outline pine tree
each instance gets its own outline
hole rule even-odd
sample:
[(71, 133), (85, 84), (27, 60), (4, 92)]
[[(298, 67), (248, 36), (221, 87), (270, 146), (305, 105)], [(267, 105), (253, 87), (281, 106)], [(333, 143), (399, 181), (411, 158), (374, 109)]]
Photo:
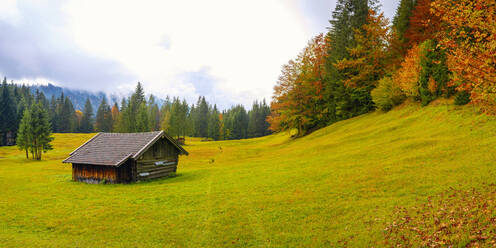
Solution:
[(261, 111), (258, 101), (255, 101), (252, 106), (252, 108), (248, 113), (249, 120), (248, 125), (247, 134), (249, 138), (262, 136), (260, 133), (260, 125)]
[(148, 110), (145, 102), (142, 102), (139, 107), (138, 110), (136, 118), (136, 132), (146, 132), (150, 131), (149, 123), (149, 119)]
[(98, 132), (110, 132), (112, 128), (112, 115), (110, 107), (107, 103), (105, 97), (103, 97), (101, 102), (98, 108), (96, 118), (95, 126), (95, 130)]
[(93, 127), (93, 107), (89, 98), (87, 98), (84, 108), (83, 113), (82, 120), (81, 118), (80, 132), (86, 133), (90, 133), (93, 132), (94, 128)]
[(54, 95), (52, 95), (49, 105), (49, 117), (51, 124), (53, 133), (54, 131), (55, 133), (58, 129), (58, 125), (57, 127), (58, 122), (57, 117), (57, 101)]
[(270, 114), (271, 114), (271, 110), (270, 106), (268, 106), (265, 99), (263, 99), (262, 106), (263, 114), (261, 122), (263, 122), (262, 128), (261, 131), (263, 134), (263, 136), (268, 135), (269, 135), (272, 133), (270, 129), (269, 130), (270, 124), (267, 120)]
[(225, 119), (225, 130), (227, 139), (243, 139), (247, 137), (248, 115), (245, 109), (242, 105), (237, 105), (228, 110), (224, 115)]
[(15, 137), (14, 135), (17, 129), (17, 120), (18, 120), (15, 103), (11, 92), (8, 85), (6, 78), (4, 78), (0, 92), (0, 145), (10, 145), (11, 142), (8, 139), (8, 137)]
[(157, 103), (156, 105), (155, 99), (153, 95), (150, 95), (148, 103), (149, 109), (149, 121), (150, 121), (149, 125), (152, 131), (156, 131), (160, 129), (160, 113), (159, 108)]
[(26, 159), (29, 159), (29, 153), (31, 145), (30, 134), (31, 132), (30, 127), (31, 117), (29, 109), (28, 108), (24, 110), (22, 119), (21, 120), (18, 131), (17, 136), (16, 142), (19, 149), (25, 151)]
[(57, 127), (56, 132), (65, 133), (71, 132), (75, 132), (76, 130), (76, 126), (77, 122), (73, 105), (69, 98), (62, 93), (60, 97), (60, 98), (57, 99), (56, 116)]
[[(145, 96), (143, 88), (140, 82), (138, 82), (135, 91), (131, 96), (127, 102), (126, 107), (122, 109), (121, 128), (120, 132), (139, 132), (140, 129), (142, 133), (150, 130), (149, 125), (149, 116), (146, 104)], [(145, 108), (145, 114), (141, 110), (143, 104)], [(141, 122), (146, 119), (147, 123), (145, 124)], [(139, 117), (143, 119), (140, 120), (136, 119)], [(140, 122), (138, 125), (138, 120)]]
[(128, 122), (130, 113), (129, 112), (128, 101), (127, 103), (126, 98), (122, 98), (120, 107), (120, 111), (119, 116), (116, 122), (114, 123), (114, 127), (116, 132), (124, 133), (129, 132), (129, 126)]
[(208, 119), (209, 111), (208, 104), (205, 99), (205, 97), (200, 97), (197, 111), (197, 119), (195, 127), (197, 130), (199, 138), (200, 137), (208, 137)]
[(141, 103), (145, 102), (145, 95), (144, 90), (140, 82), (138, 82), (136, 87), (135, 90), (135, 91), (131, 97), (131, 101), (137, 106), (141, 105)]
[(410, 20), (411, 15), (412, 17), (412, 12), (415, 6), (415, 4), (416, 0), (401, 0), (401, 1), (396, 11), (396, 13), (393, 20), (393, 29), (395, 33), (397, 39), (402, 43), (408, 43), (408, 40), (405, 39), (404, 35), (409, 26)]
[(18, 137), (19, 147), (22, 150), (28, 150), (32, 154), (32, 158), (36, 160), (41, 160), (42, 154), (43, 153), (53, 149), (50, 143), (53, 139), (51, 135), (51, 129), (47, 111), (43, 108), (41, 103), (37, 103), (32, 105), (29, 109), (26, 109), (21, 122), (21, 131)]
[(184, 137), (188, 134), (191, 127), (190, 128), (190, 124), (188, 121), (189, 113), (190, 111), (189, 106), (186, 100), (184, 98), (181, 105), (181, 111), (180, 122), (182, 126), (181, 129), (181, 135)]
[(325, 71), (324, 97), (325, 105), (324, 109), (325, 115), (321, 118), (321, 122), (325, 122), (327, 124), (352, 117), (363, 113), (369, 110), (369, 106), (371, 102), (370, 92), (365, 90), (346, 87), (342, 80), (346, 78), (342, 71), (338, 70), (335, 66), (341, 60), (350, 58), (349, 50), (357, 46), (357, 42), (354, 34), (356, 30), (363, 31), (362, 27), (366, 24), (369, 10), (377, 10), (377, 1), (373, 0), (339, 0), (333, 13), (330, 30), (327, 36), (328, 42), (333, 42), (328, 47), (328, 55), (326, 60)]
[(209, 115), (208, 128), (208, 137), (212, 138), (214, 140), (219, 140), (220, 132), (220, 125), (219, 112), (216, 105), (215, 104)]

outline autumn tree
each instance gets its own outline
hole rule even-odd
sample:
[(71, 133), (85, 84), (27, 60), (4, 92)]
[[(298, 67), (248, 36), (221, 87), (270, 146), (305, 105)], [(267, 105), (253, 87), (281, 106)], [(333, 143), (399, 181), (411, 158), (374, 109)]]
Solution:
[(348, 48), (349, 58), (345, 58), (337, 62), (336, 66), (342, 73), (345, 86), (356, 88), (363, 88), (369, 91), (375, 87), (376, 83), (386, 73), (387, 55), (387, 41), (389, 38), (389, 23), (382, 13), (378, 15), (374, 11), (370, 9), (367, 23), (359, 29), (355, 29), (355, 40), (357, 44), (355, 47)]
[(420, 64), (421, 58), (421, 50), (418, 45), (414, 45), (407, 53), (404, 60), (401, 65), (401, 68), (396, 71), (393, 76), (393, 82), (404, 92), (406, 96), (414, 98), (419, 98), (419, 90), (418, 83), (420, 75), (421, 69), (422, 69)]
[(392, 30), (389, 42), (389, 47), (388, 47), (391, 58), (391, 66), (394, 70), (400, 64), (408, 49), (410, 44), (408, 40), (405, 36), (405, 33), (408, 29), (410, 25), (410, 19), (413, 13), (415, 6), (416, 0), (401, 0), (397, 8), (393, 21)]
[(114, 103), (111, 110), (112, 122), (112, 131), (115, 132), (118, 128), (117, 124), (120, 117), (120, 113), (119, 108), (117, 104), (118, 103)]
[(470, 92), (472, 101), (480, 105), (485, 112), (496, 114), (496, 32), (495, 28), (496, 12), (496, 5), (495, 1), (480, 0), (435, 0), (432, 5), (432, 14), (441, 19), (442, 23), (441, 28), (441, 32), (438, 32), (436, 37), (442, 47), (446, 49), (447, 53), (447, 64), (449, 68), (453, 73), (451, 84), (458, 87), (458, 91), (463, 91)]
[(271, 131), (280, 131), (294, 128), (298, 130), (297, 136), (303, 135), (306, 131), (319, 125), (324, 113), (323, 94), (324, 67), (328, 43), (323, 35), (324, 34), (320, 34), (310, 41), (307, 46), (298, 56), (295, 60), (290, 60), (282, 69), (281, 74), (275, 87), (272, 105), (271, 104), (272, 113), (268, 119)]
[(439, 30), (441, 21), (439, 15), (436, 15), (431, 12), (431, 5), (433, 0), (417, 0), (412, 14), (410, 18), (409, 25), (405, 32), (404, 37), (408, 42), (408, 48), (415, 44), (419, 44), (426, 40), (433, 39), (435, 35)]

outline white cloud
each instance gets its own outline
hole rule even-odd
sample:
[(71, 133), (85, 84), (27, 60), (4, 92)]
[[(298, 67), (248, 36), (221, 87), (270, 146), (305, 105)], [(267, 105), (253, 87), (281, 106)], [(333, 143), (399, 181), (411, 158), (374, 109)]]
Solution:
[(83, 89), (122, 93), (131, 91), (134, 87), (136, 78), (144, 84), (146, 92), (161, 96), (180, 96), (192, 102), (201, 94), (224, 107), (240, 102), (248, 107), (255, 99), (265, 98), (269, 100), (282, 65), (298, 54), (312, 36), (325, 31), (334, 6), (333, 1), (279, 0), (252, 0), (248, 1), (228, 0), (165, 0), (161, 1), (149, 0), (136, 1), (122, 0), (59, 0), (2, 0), (0, 7), (0, 26), (24, 41), (15, 50), (5, 46), (15, 44), (14, 37), (7, 43), (0, 43), (0, 55), (14, 60), (0, 63), (0, 72), (19, 79), (45, 79), (63, 86), (78, 86)]
[(2, 0), (2, 2), (0, 5), (0, 20), (5, 21), (11, 24), (16, 24), (20, 21), (21, 17), (21, 15), (16, 5), (17, 5), (17, 1), (15, 0)]
[[(243, 1), (221, 0), (205, 1), (199, 0), (169, 1), (72, 1), (63, 8), (70, 19), (69, 26), (73, 37), (77, 44), (89, 52), (118, 61), (141, 79), (148, 90), (158, 95), (178, 95), (189, 98), (196, 97), (196, 92), (183, 92), (189, 88), (180, 85), (185, 83), (179, 75), (188, 72), (196, 72), (208, 66), (211, 75), (218, 80), (216, 89), (224, 91), (219, 94), (229, 95), (238, 102), (249, 105), (255, 98), (269, 98), (282, 65), (295, 55), (306, 43), (310, 38), (297, 12), (292, 6), (282, 1), (261, 0)], [(168, 50), (164, 48), (164, 37), (167, 37)]]

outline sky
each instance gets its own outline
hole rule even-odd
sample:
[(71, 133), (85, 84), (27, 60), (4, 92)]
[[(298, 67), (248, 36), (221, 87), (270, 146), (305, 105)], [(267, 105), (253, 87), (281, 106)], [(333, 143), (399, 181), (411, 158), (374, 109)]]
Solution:
[[(143, 85), (146, 93), (162, 97), (175, 95), (194, 103), (200, 94), (223, 109), (236, 104), (242, 104), (249, 107), (254, 100), (270, 99), (282, 65), (297, 55), (312, 37), (327, 30), (336, 0), (208, 0), (134, 0), (2, 0), (0, 7), (0, 74), (17, 83), (38, 84), (53, 84), (74, 89), (105, 92), (110, 94), (125, 95), (131, 92), (139, 80)], [(393, 16), (399, 0), (381, 0), (382, 9), (387, 17)]]

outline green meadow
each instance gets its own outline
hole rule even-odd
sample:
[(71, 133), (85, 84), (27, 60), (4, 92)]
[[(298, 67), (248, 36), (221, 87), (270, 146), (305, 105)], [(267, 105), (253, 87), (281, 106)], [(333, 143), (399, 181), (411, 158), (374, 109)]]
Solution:
[(375, 112), (337, 123), (314, 132), (306, 137), (294, 139), (287, 132), (249, 140), (203, 142), (198, 139), (187, 139), (185, 148), (191, 154), (180, 158), (178, 173), (175, 177), (126, 185), (88, 184), (71, 181), (71, 166), (60, 162), (93, 134), (55, 134), (54, 149), (45, 154), (42, 161), (26, 160), (23, 152), (14, 147), (0, 147), (0, 247), (193, 247), (246, 246), (277, 247), (384, 246), (384, 228), (391, 219), (391, 213), (396, 206), (408, 207), (416, 205), (453, 187), (459, 189), (479, 188), (486, 184), (496, 183), (495, 153), (496, 137), (496, 120), (492, 117), (475, 114), (471, 106), (457, 107), (439, 102), (423, 108), (417, 105), (405, 104), (388, 113)]

